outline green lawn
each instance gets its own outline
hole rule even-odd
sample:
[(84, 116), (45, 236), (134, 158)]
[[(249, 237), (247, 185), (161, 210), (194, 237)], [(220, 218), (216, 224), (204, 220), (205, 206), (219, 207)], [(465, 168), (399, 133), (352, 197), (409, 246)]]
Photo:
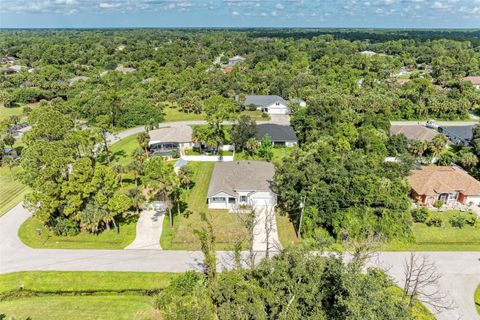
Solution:
[[(106, 272), (40, 272), (23, 272), (0, 275), (0, 312), (17, 319), (23, 319), (27, 317), (35, 319), (151, 319), (154, 312), (151, 294), (168, 286), (170, 282), (176, 275), (169, 273)], [(20, 287), (24, 288), (14, 294), (7, 295), (5, 293), (20, 289)]]
[(290, 246), (293, 246), (300, 243), (300, 239), (298, 238), (293, 224), (287, 215), (282, 215), (277, 212), (276, 217), (278, 236), (279, 234), (279, 240), (283, 248), (286, 248)]
[(186, 113), (179, 110), (179, 109), (167, 107), (163, 111), (165, 115), (164, 121), (167, 122), (183, 121), (198, 120), (204, 120), (204, 114)]
[(413, 228), (415, 239), (415, 243), (404, 243), (394, 242), (387, 245), (385, 250), (400, 251), (480, 251), (480, 224), (475, 227), (469, 226), (465, 226), (463, 229), (451, 227), (447, 220), (458, 211), (448, 211), (446, 212), (436, 212), (431, 215), (441, 217), (444, 222), (444, 227), (430, 227), (421, 223), (414, 223)]
[(207, 210), (206, 196), (211, 175), (215, 164), (210, 162), (192, 162), (187, 165), (191, 166), (194, 172), (193, 180), (195, 183), (194, 187), (184, 195), (188, 208), (192, 213), (189, 215), (179, 215), (174, 218), (174, 226), (171, 230), (168, 225), (168, 216), (164, 222), (164, 226), (161, 238), (161, 244), (163, 249), (192, 250), (197, 250), (201, 247), (197, 237), (194, 233), (194, 230), (199, 228), (203, 223), (200, 217), (200, 212), (208, 212), (215, 230), (216, 242), (216, 249), (221, 250), (233, 249), (234, 240), (246, 237), (246, 231), (237, 216), (225, 210)]
[(127, 137), (111, 145), (111, 151), (114, 155), (115, 161), (123, 165), (127, 165), (133, 160), (132, 155), (133, 151), (139, 147), (139, 144), (137, 140), (138, 133)]
[(474, 296), (475, 305), (477, 310), (478, 314), (480, 314), (480, 285), (479, 285), (476, 290)]
[(38, 106), (40, 104), (38, 103), (31, 103), (33, 104), (29, 104), (21, 106), (11, 108), (7, 108), (2, 105), (0, 105), (0, 121), (10, 118), (10, 116), (18, 116), (22, 118), (23, 118), (23, 107), (26, 106), (31, 107), (32, 109)]
[[(135, 239), (136, 229), (136, 221), (131, 221), (128, 223), (120, 223), (120, 233), (117, 233), (116, 230), (104, 231), (97, 235), (89, 233), (81, 233), (75, 236), (56, 236), (42, 225), (40, 221), (33, 217), (26, 220), (21, 226), (18, 233), (21, 240), (27, 245), (34, 248), (91, 249), (122, 249), (131, 243)], [(41, 228), (41, 235), (38, 235), (37, 228)]]
[(253, 111), (245, 110), (240, 113), (240, 115), (247, 115), (249, 116), (256, 121), (268, 121), (270, 118), (267, 113), (267, 117), (262, 116), (264, 113), (258, 110)]
[(4, 167), (0, 167), (0, 217), (23, 200), (24, 195), (29, 192), (29, 188), (24, 185), (16, 179), (15, 175), (21, 170), (17, 167), (11, 169)]

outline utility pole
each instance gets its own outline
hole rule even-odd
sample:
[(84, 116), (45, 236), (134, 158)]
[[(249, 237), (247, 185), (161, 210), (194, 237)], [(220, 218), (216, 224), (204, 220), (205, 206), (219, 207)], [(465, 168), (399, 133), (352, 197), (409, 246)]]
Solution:
[(300, 220), (299, 218), (298, 233), (298, 237), (301, 238), (301, 230), (303, 218), (305, 204), (306, 196), (306, 194), (303, 198), (303, 200), (300, 205), (301, 209)]

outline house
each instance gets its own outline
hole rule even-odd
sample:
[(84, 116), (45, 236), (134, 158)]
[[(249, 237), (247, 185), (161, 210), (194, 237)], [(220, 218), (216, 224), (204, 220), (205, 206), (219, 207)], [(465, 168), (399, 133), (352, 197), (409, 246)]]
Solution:
[(115, 71), (120, 72), (124, 74), (126, 74), (131, 73), (136, 71), (136, 69), (135, 68), (119, 66), (115, 69)]
[(277, 195), (272, 191), (274, 172), (274, 167), (272, 163), (260, 161), (246, 161), (216, 162), (211, 178), (207, 194), (208, 209), (226, 209), (232, 211), (244, 205), (253, 207), (260, 206), (275, 206), (277, 202)]
[(2, 65), (3, 64), (9, 64), (14, 63), (17, 59), (15, 57), (11, 56), (5, 56), (7, 57), (2, 57), (0, 61)]
[(10, 74), (15, 73), (19, 73), (22, 69), (26, 68), (25, 66), (17, 65), (12, 65), (14, 66), (10, 66), (5, 69), (4, 70), (5, 73)]
[(467, 81), (471, 82), (473, 86), (477, 89), (480, 89), (480, 76), (467, 76), (469, 77), (465, 77), (464, 80)]
[(191, 148), (193, 147), (192, 136), (192, 128), (189, 126), (179, 125), (177, 126), (167, 127), (149, 131), (149, 135), (150, 139), (149, 144), (149, 148), (150, 152), (154, 155), (166, 156), (170, 155), (175, 150), (179, 151), (182, 149)]
[(365, 50), (367, 51), (362, 51), (358, 54), (370, 57), (377, 55), (377, 53), (373, 51)]
[(282, 125), (270, 123), (264, 123), (266, 124), (261, 124), (256, 127), (258, 128), (257, 135), (257, 139), (261, 141), (263, 137), (267, 135), (271, 137), (273, 146), (282, 146), (291, 147), (298, 144), (298, 139), (296, 134), (292, 127), (286, 125)]
[(241, 62), (245, 61), (247, 59), (239, 55), (237, 55), (229, 59), (227, 65), (229, 66), (233, 66), (238, 63)]
[(450, 142), (458, 146), (467, 146), (471, 143), (473, 136), (473, 131), (476, 125), (467, 125), (465, 126), (442, 126), (438, 128), (439, 132), (440, 132), (447, 136)]
[(256, 105), (257, 109), (263, 112), (271, 114), (290, 114), (290, 110), (288, 106), (288, 102), (281, 97), (276, 95), (246, 95), (244, 105), (245, 106)]
[(394, 135), (403, 134), (409, 140), (428, 141), (432, 141), (439, 133), (434, 130), (421, 125), (391, 125), (390, 130), (390, 135)]
[(413, 171), (407, 179), (411, 187), (411, 194), (412, 198), (416, 199), (421, 203), (425, 205), (433, 205), (437, 200), (441, 200), (446, 204), (456, 204), (454, 203), (468, 204), (472, 203), (476, 205), (480, 205), (480, 182), (471, 176), (465, 171), (459, 167), (455, 166), (427, 166)]

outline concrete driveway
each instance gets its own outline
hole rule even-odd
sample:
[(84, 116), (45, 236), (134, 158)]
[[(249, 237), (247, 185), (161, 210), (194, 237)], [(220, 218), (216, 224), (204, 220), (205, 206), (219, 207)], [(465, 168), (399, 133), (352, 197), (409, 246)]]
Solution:
[(154, 249), (161, 250), (160, 237), (162, 233), (164, 217), (164, 213), (153, 210), (144, 210), (140, 215), (139, 219), (136, 225), (136, 237), (134, 241), (124, 249), (132, 250), (133, 249), (137, 250), (142, 249)]
[[(137, 250), (77, 250), (55, 249), (33, 249), (26, 246), (19, 240), (17, 233), (20, 226), (31, 214), (19, 204), (0, 218), (0, 273), (40, 270), (75, 271), (137, 271), (160, 272), (183, 272), (187, 270), (199, 270), (202, 266), (203, 257), (200, 251), (166, 251), (149, 249)], [(455, 309), (435, 314), (439, 320), (455, 320), (459, 319), (468, 320), (480, 319), (475, 309), (473, 295), (476, 287), (480, 282), (480, 252), (427, 252), (418, 254), (423, 254), (436, 264), (438, 272), (442, 277), (439, 282), (440, 289), (448, 294), (457, 307)], [(403, 266), (410, 253), (406, 252), (381, 252), (369, 263), (381, 267), (401, 286), (403, 285)], [(218, 251), (218, 266), (220, 270), (231, 268), (233, 260), (232, 252)], [(257, 258), (262, 259), (261, 251)]]
[(254, 227), (253, 236), (253, 251), (266, 251), (268, 246), (268, 251), (277, 251), (281, 250), (281, 245), (279, 240), (276, 221), (275, 214), (275, 207), (268, 205), (259, 205), (255, 207), (256, 219)]

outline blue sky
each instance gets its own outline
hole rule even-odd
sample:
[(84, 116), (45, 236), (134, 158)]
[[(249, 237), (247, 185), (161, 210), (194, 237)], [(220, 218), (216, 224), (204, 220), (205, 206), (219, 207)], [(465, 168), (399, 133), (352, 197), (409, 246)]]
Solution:
[(386, 28), (391, 27), (414, 28), (480, 28), (480, 0), (0, 0), (0, 28), (87, 27), (369, 27)]

